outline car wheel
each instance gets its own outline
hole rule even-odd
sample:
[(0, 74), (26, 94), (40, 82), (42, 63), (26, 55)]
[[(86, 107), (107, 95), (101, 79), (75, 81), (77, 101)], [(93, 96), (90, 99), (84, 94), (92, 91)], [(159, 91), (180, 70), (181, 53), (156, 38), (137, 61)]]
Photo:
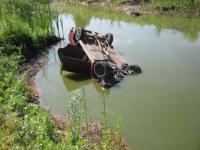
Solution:
[(111, 33), (107, 33), (105, 36), (105, 41), (108, 42), (109, 45), (112, 45), (113, 41), (113, 35)]
[(108, 63), (105, 61), (99, 61), (95, 63), (93, 67), (93, 72), (95, 77), (100, 79), (106, 76), (108, 71)]
[(77, 43), (82, 37), (82, 30), (83, 29), (80, 28), (76, 29), (74, 36), (74, 43)]

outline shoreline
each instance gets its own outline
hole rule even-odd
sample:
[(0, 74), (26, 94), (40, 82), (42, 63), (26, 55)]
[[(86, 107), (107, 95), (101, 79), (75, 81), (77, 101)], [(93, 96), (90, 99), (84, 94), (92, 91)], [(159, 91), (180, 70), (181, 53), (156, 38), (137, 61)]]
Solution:
[(53, 37), (49, 38), (48, 44), (45, 48), (44, 46), (44, 50), (40, 52), (37, 52), (33, 55), (35, 56), (24, 58), (26, 59), (25, 62), (21, 62), (23, 63), (19, 65), (18, 72), (19, 74), (23, 74), (25, 73), (27, 77), (27, 82), (28, 86), (30, 86), (32, 94), (31, 92), (31, 95), (34, 96), (30, 98), (30, 102), (35, 103), (39, 103), (39, 97), (41, 93), (39, 88), (36, 85), (35, 81), (35, 77), (37, 74), (48, 62), (47, 54), (48, 54), (51, 47), (58, 43), (64, 39), (55, 36), (51, 36)]
[[(54, 37), (53, 36), (54, 40), (51, 44), (46, 47), (44, 51), (41, 52), (36, 54), (33, 58), (27, 58), (27, 61), (23, 63), (20, 65), (18, 70), (19, 74), (27, 73), (27, 83), (31, 90), (31, 94), (28, 100), (29, 103), (37, 104), (40, 105), (40, 98), (42, 94), (41, 90), (40, 89), (37, 85), (35, 81), (35, 78), (38, 73), (48, 64), (48, 57), (47, 59), (48, 54), (51, 49), (52, 46), (54, 46), (63, 40), (62, 38)], [(47, 108), (44, 106), (42, 106), (42, 107), (46, 113), (47, 112), (51, 118), (54, 122), (56, 126), (59, 130), (65, 131), (66, 130), (67, 120), (63, 117), (59, 115), (49, 112), (48, 108)]]
[[(158, 16), (156, 15), (165, 16), (195, 16), (200, 17), (200, 8), (179, 8), (173, 5), (172, 5), (168, 7), (153, 6), (153, 4), (146, 3), (142, 4), (138, 4), (133, 1), (129, 1), (119, 4), (108, 4), (104, 2), (88, 1), (83, 1), (81, 2), (66, 2), (65, 4), (77, 6), (81, 5), (84, 6), (93, 7), (91, 6), (103, 7), (123, 12), (130, 16), (137, 16), (135, 17), (142, 16)], [(57, 2), (57, 4), (61, 4), (63, 2)], [(53, 3), (56, 4), (56, 2)]]

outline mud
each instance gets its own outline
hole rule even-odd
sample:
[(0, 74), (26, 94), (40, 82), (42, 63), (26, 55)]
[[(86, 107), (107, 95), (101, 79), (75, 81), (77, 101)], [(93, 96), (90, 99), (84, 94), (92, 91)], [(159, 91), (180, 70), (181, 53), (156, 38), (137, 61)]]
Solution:
[(19, 66), (18, 73), (21, 74), (26, 74), (27, 76), (27, 80), (28, 86), (30, 86), (32, 92), (29, 98), (29, 102), (34, 103), (39, 103), (39, 98), (41, 94), (41, 93), (40, 89), (36, 86), (35, 79), (36, 74), (41, 70), (45, 67), (44, 66), (48, 63), (48, 49), (50, 49), (50, 45), (51, 46), (57, 43), (62, 40), (62, 39), (55, 36), (51, 36), (44, 40), (45, 41), (43, 44), (44, 46), (42, 50), (40, 51), (36, 51), (35, 53), (28, 57), (26, 57), (24, 62)]

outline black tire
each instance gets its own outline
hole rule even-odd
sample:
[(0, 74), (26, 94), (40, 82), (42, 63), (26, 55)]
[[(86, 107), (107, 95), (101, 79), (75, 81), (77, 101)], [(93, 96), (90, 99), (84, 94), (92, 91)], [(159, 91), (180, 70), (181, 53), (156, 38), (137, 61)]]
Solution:
[(76, 43), (80, 40), (81, 40), (83, 32), (81, 28), (77, 28), (79, 29), (75, 29), (77, 30), (75, 31), (73, 39), (74, 39), (74, 43)]
[(93, 67), (93, 72), (95, 77), (100, 79), (106, 77), (108, 73), (108, 63), (105, 61), (99, 61), (95, 63)]
[(113, 41), (113, 35), (111, 33), (107, 33), (105, 36), (105, 41), (108, 42), (109, 45), (112, 45)]
[(130, 65), (129, 68), (129, 70), (132, 70), (136, 73), (141, 73), (142, 71), (140, 67), (141, 66), (135, 65)]

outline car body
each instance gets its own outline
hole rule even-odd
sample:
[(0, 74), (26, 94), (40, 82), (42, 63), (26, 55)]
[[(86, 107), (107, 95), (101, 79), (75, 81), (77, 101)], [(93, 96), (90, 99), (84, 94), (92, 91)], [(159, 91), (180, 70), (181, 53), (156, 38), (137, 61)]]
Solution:
[(69, 33), (69, 44), (64, 48), (59, 48), (58, 53), (59, 57), (62, 63), (62, 70), (78, 73), (90, 74), (92, 78), (96, 79), (104, 86), (111, 86), (120, 81), (124, 78), (124, 76), (129, 74), (136, 73), (140, 73), (141, 71), (140, 67), (136, 65), (129, 66), (126, 61), (122, 58), (112, 45), (113, 39), (113, 34), (109, 33), (102, 35), (96, 32), (91, 31), (80, 28), (72, 28)]

